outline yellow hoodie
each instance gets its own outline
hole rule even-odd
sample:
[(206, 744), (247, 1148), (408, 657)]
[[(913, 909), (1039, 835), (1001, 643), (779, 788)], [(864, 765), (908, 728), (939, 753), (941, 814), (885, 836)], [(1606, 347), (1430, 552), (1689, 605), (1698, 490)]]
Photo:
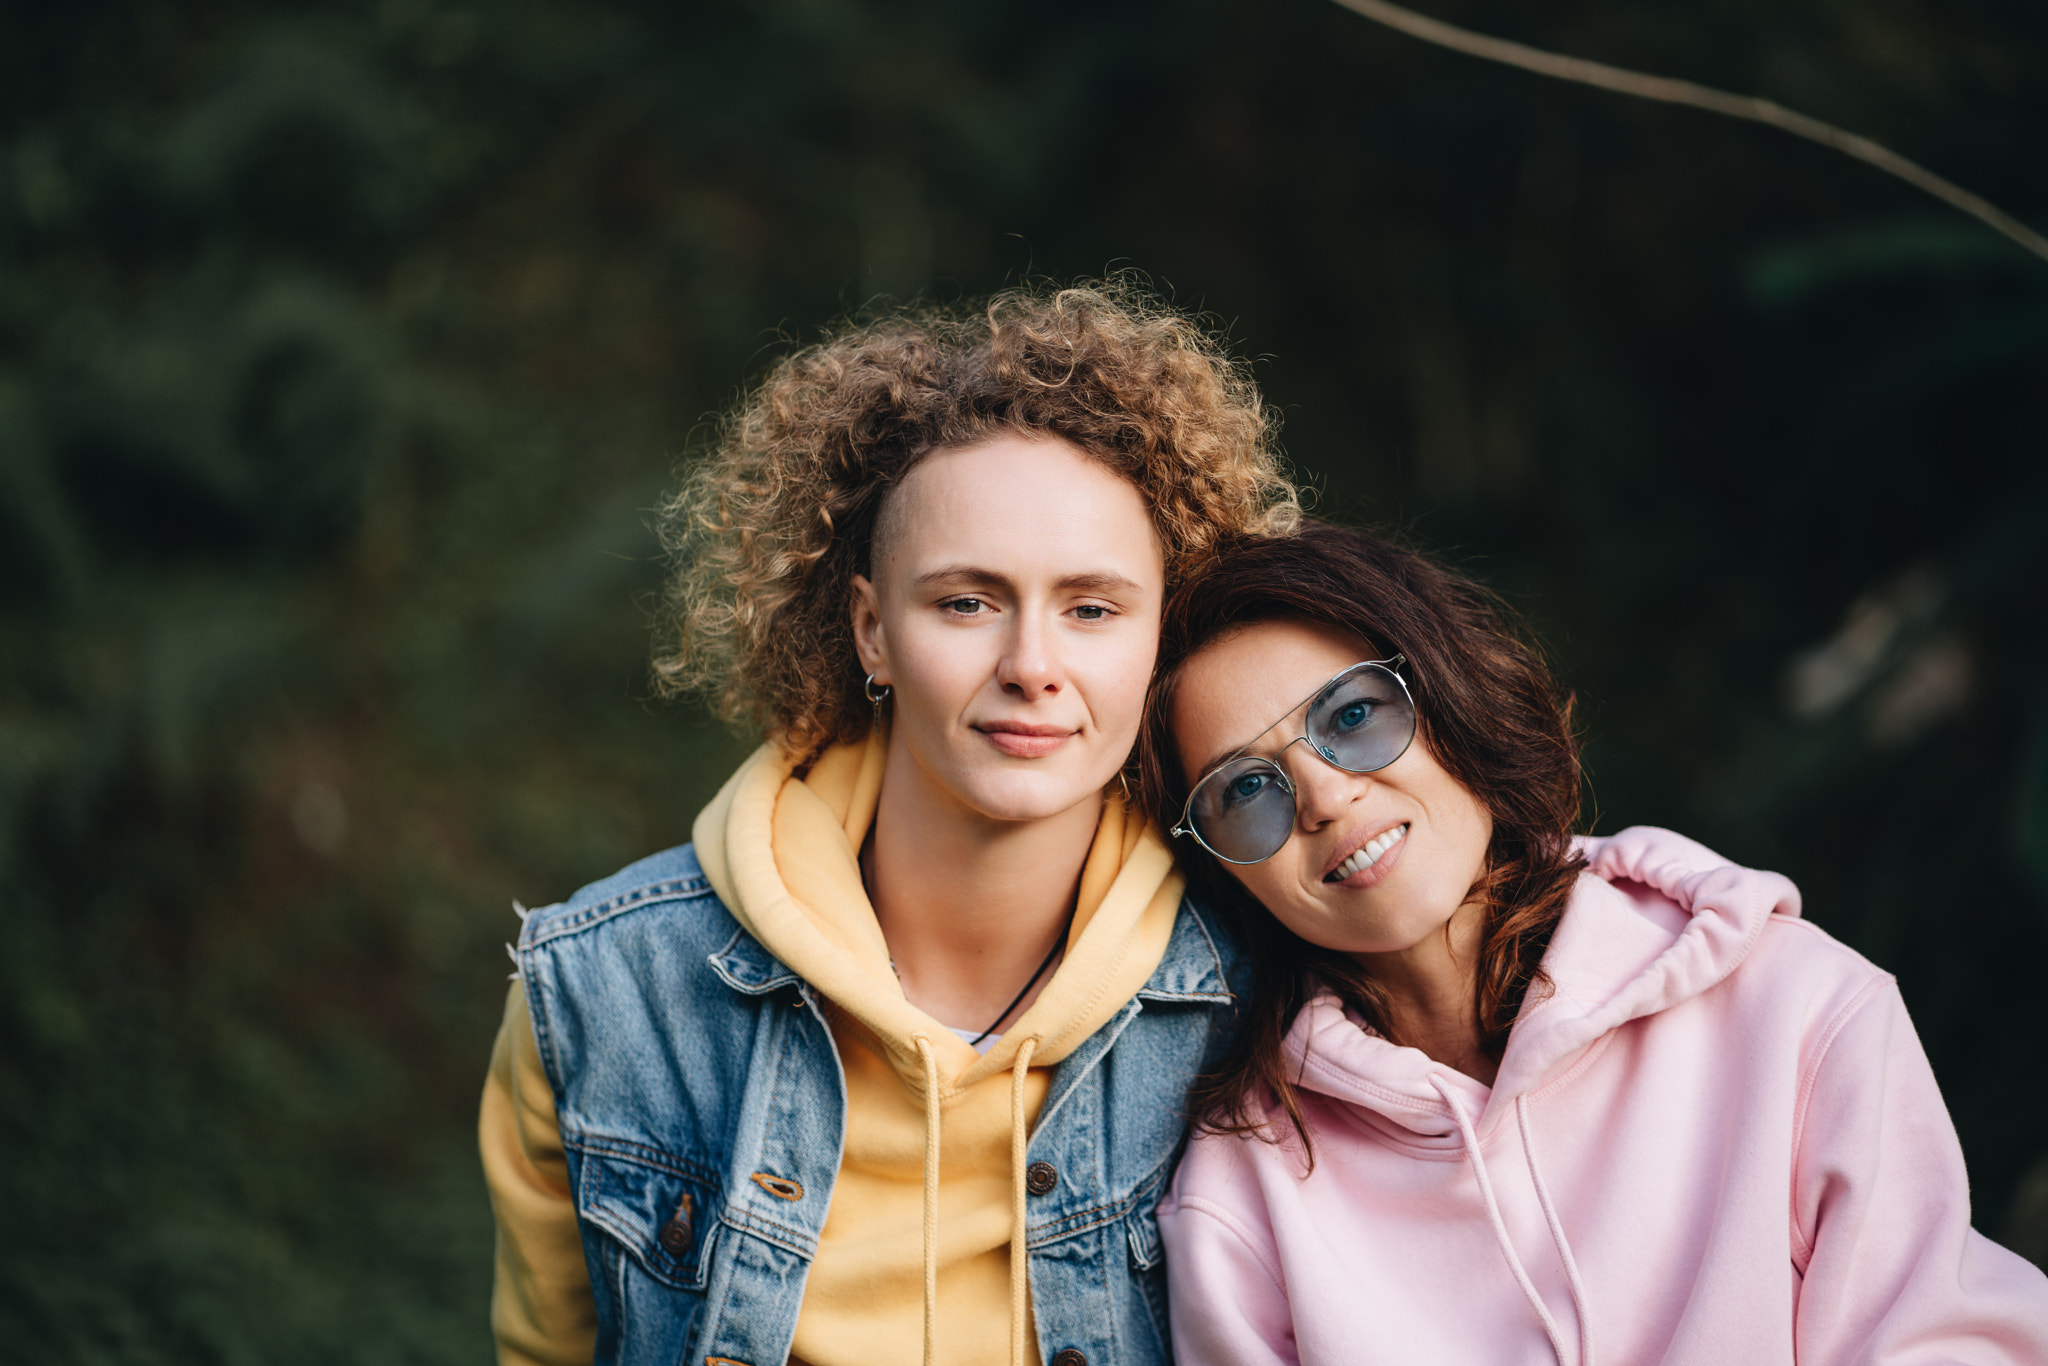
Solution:
[[(916, 1359), (930, 1346), (948, 1366), (1037, 1360), (1028, 1309), (1025, 1258), (1010, 1236), (1022, 1217), (1024, 1144), (1047, 1090), (1050, 1069), (1117, 1012), (1151, 976), (1170, 938), (1182, 887), (1165, 842), (1113, 798), (1107, 801), (1083, 871), (1066, 956), (1040, 995), (985, 1056), (904, 998), (861, 879), (857, 854), (877, 806), (885, 749), (876, 737), (828, 751), (801, 779), (773, 745), (755, 752), (699, 817), (694, 831), (698, 859), (724, 904), (759, 942), (821, 993), (845, 1070), (848, 1101), (844, 1155), (799, 1314), (791, 1360), (821, 1366)], [(486, 1088), (481, 1141), (500, 1232), (493, 1323), (507, 1365), (590, 1361), (594, 1317), (552, 1106), (520, 989), (514, 985)]]

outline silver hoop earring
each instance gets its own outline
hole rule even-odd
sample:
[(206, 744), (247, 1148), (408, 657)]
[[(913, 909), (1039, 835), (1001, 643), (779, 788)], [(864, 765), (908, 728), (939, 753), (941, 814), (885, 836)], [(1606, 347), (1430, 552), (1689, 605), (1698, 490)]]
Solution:
[(874, 673), (868, 673), (864, 681), (864, 693), (868, 701), (878, 708), (889, 698), (893, 691), (893, 686), (887, 683), (876, 685)]

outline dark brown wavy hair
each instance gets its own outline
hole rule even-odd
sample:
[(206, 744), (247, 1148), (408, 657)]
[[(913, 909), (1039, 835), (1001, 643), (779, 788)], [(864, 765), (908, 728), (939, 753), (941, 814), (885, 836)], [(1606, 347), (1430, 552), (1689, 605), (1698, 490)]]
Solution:
[(1283, 534), (1297, 526), (1300, 504), (1273, 442), (1273, 421), (1247, 368), (1196, 318), (1119, 279), (1068, 287), (1030, 285), (952, 308), (917, 306), (846, 324), (822, 341), (783, 357), (727, 417), (662, 511), (661, 534), (674, 564), (658, 622), (654, 674), (661, 694), (698, 693), (734, 723), (754, 723), (799, 753), (866, 734), (871, 716), (851, 630), (852, 578), (868, 572), (877, 520), (891, 490), (929, 453), (1013, 434), (1064, 439), (1131, 482), (1145, 499), (1160, 538), (1169, 586), (1220, 537)]
[[(1196, 653), (1235, 630), (1260, 622), (1289, 621), (1338, 630), (1360, 638), (1376, 659), (1402, 653), (1417, 708), (1419, 742), (1490, 814), (1494, 825), (1482, 878), (1472, 891), (1484, 901), (1473, 1009), (1482, 1049), (1497, 1060), (1526, 996), (1544, 985), (1540, 962), (1584, 861), (1569, 842), (1580, 811), (1580, 766), (1570, 701), (1505, 604), (1469, 578), (1378, 535), (1311, 520), (1296, 536), (1227, 545), (1167, 597), (1160, 662), (1140, 739), (1141, 799), (1165, 831), (1177, 824), (1189, 791), (1168, 721), (1183, 668)], [(1201, 1078), (1192, 1096), (1195, 1113), (1212, 1132), (1273, 1134), (1268, 1123), (1272, 1100), (1289, 1117), (1314, 1163), (1296, 1088), (1283, 1061), (1282, 1042), (1295, 1017), (1319, 987), (1327, 987), (1382, 1034), (1394, 1039), (1380, 987), (1353, 958), (1304, 941), (1262, 908), (1212, 855), (1191, 838), (1176, 842), (1191, 882), (1239, 931), (1254, 965), (1254, 986), (1240, 1039), (1217, 1073)]]

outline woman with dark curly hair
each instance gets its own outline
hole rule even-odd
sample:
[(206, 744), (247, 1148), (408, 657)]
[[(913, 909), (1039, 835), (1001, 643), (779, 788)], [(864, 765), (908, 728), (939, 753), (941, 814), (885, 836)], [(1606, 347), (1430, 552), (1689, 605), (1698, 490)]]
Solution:
[(1580, 773), (1567, 700), (1498, 604), (1469, 579), (1367, 533), (1312, 524), (1299, 535), (1222, 551), (1170, 597), (1160, 669), (1141, 747), (1147, 799), (1220, 914), (1238, 921), (1256, 980), (1246, 1032), (1194, 1099), (1205, 1122), (1162, 1209), (1177, 1357), (1184, 1363), (1536, 1362), (1591, 1363), (2041, 1363), (2048, 1360), (2048, 1279), (1971, 1230), (1961, 1150), (1892, 979), (1806, 921), (1788, 880), (1734, 866), (1681, 835), (1645, 828), (1574, 840)]
[(1217, 540), (1291, 531), (1298, 514), (1254, 386), (1196, 325), (1125, 287), (1009, 292), (974, 310), (903, 313), (849, 329), (783, 359), (740, 406), (667, 509), (664, 532), (677, 560), (657, 678), (763, 730), (765, 742), (696, 821), (693, 839), (529, 916), (484, 1102), (481, 1139), (500, 1232), (493, 1320), (502, 1361), (745, 1364), (1165, 1362), (1165, 1305), (1155, 1208), (1185, 1133), (1186, 1090), (1229, 1039), (1235, 953), (1183, 894), (1167, 845), (1123, 799), (1166, 592)]

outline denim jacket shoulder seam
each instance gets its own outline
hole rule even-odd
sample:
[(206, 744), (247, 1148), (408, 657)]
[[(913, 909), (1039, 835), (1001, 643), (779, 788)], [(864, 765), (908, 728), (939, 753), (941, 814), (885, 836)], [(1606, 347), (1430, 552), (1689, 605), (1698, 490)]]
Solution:
[(620, 915), (654, 905), (688, 901), (708, 900), (719, 901), (707, 878), (699, 875), (691, 878), (669, 879), (641, 886), (586, 906), (575, 905), (574, 901), (536, 913), (529, 921), (520, 946), (522, 950), (537, 948), (559, 939), (581, 933)]

